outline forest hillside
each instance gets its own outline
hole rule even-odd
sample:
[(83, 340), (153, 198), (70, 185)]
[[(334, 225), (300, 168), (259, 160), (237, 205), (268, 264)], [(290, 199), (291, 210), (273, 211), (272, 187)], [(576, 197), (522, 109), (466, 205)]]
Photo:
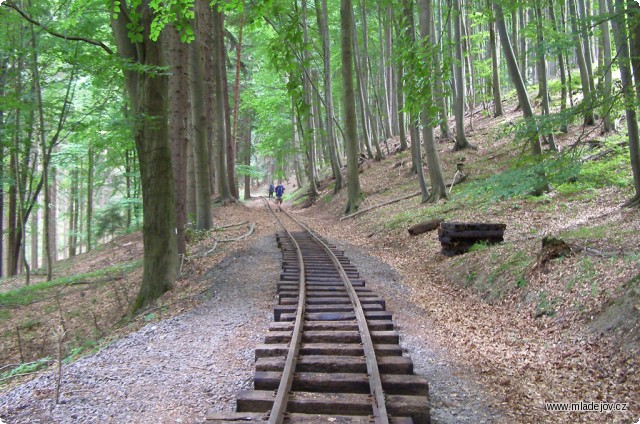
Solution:
[[(252, 350), (270, 316), (280, 261), (272, 241), (278, 225), (260, 198), (271, 184), (285, 184), (285, 208), (359, 258), (369, 281), (382, 289), (404, 335), (403, 346), (430, 382), (434, 417), (456, 424), (463, 414), (468, 422), (601, 421), (596, 413), (552, 415), (544, 402), (602, 402), (630, 409), (605, 415), (610, 421), (633, 422), (638, 419), (640, 208), (640, 3), (636, 0), (401, 0), (128, 0), (0, 0), (0, 386), (0, 417), (48, 422), (70, 420), (163, 422), (204, 415), (207, 407), (230, 408), (237, 390), (251, 384)], [(451, 226), (458, 222), (497, 225), (492, 241), (452, 244)], [(467, 395), (452, 389), (459, 380)]]
[[(607, 402), (629, 402), (631, 413), (611, 418), (629, 417), (638, 413), (637, 395), (640, 342), (638, 303), (640, 236), (638, 210), (621, 207), (630, 190), (626, 153), (615, 138), (602, 139), (596, 130), (585, 134), (578, 125), (557, 141), (563, 152), (547, 164), (552, 190), (542, 195), (532, 194), (536, 184), (535, 164), (527, 163), (507, 130), (517, 113), (510, 104), (505, 118), (496, 119), (478, 114), (469, 137), (478, 149), (455, 153), (450, 142), (443, 140), (438, 145), (449, 182), (459, 162), (468, 178), (450, 188), (449, 199), (422, 205), (418, 195), (342, 220), (345, 194), (332, 195), (330, 178), (322, 181), (318, 200), (312, 206), (293, 182), (287, 185), (285, 207), (325, 237), (360, 248), (398, 270), (409, 301), (433, 324), (419, 330), (428, 339), (431, 348), (444, 352), (498, 400), (495, 406), (519, 423), (542, 416), (544, 401), (582, 399)], [(192, 310), (215, 293), (216, 281), (206, 277), (217, 264), (277, 228), (258, 197), (239, 205), (213, 208), (217, 226), (211, 231), (193, 233), (176, 287), (134, 317), (126, 315), (141, 279), (142, 240), (139, 232), (121, 237), (100, 248), (57, 264), (54, 280), (24, 287), (19, 279), (6, 281), (1, 295), (3, 363), (2, 386), (5, 391), (41, 373), (53, 372), (61, 351), (65, 364), (96, 351), (116, 339), (146, 326)], [(407, 152), (396, 152), (381, 161), (365, 160), (360, 165), (363, 196), (362, 210), (411, 194), (418, 187)], [(411, 237), (406, 228), (430, 220), (507, 223), (504, 242), (497, 245), (476, 244), (469, 253), (453, 257), (442, 256), (436, 230)], [(557, 251), (541, 248), (542, 239), (548, 236), (563, 240), (567, 250)], [(567, 415), (571, 422), (591, 421), (597, 415)], [(390, 151), (397, 149), (397, 139), (387, 140)], [(266, 195), (265, 185), (255, 188), (255, 195)], [(261, 265), (247, 262), (247, 269)]]

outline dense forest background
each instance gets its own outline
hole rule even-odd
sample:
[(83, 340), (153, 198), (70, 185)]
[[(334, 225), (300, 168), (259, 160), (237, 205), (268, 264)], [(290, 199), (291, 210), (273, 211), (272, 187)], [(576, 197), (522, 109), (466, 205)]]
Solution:
[(523, 115), (509, 129), (533, 173), (532, 192), (543, 194), (554, 179), (572, 178), (567, 161), (570, 151), (559, 151), (554, 137), (576, 122), (583, 124), (583, 134), (595, 131), (614, 135), (616, 148), (628, 149), (630, 179), (635, 192), (625, 206), (638, 206), (640, 199), (640, 162), (637, 113), (640, 95), (640, 4), (633, 0), (435, 1), (269, 1), (208, 2), (196, 0), (64, 1), (3, 1), (0, 7), (0, 182), (1, 253), (0, 276), (27, 274), (40, 269), (51, 279), (54, 262), (89, 250), (123, 232), (144, 229), (144, 276), (134, 310), (171, 289), (190, 233), (211, 228), (213, 201), (225, 204), (250, 197), (252, 185), (291, 178), (313, 200), (317, 197), (319, 180), (331, 176), (333, 191), (348, 190), (347, 213), (356, 211), (362, 199), (357, 168), (361, 159), (380, 159), (398, 150), (409, 150), (423, 202), (433, 202), (448, 196), (436, 143), (451, 139), (454, 150), (475, 149), (466, 136), (478, 113), (501, 116), (505, 99), (514, 99)]

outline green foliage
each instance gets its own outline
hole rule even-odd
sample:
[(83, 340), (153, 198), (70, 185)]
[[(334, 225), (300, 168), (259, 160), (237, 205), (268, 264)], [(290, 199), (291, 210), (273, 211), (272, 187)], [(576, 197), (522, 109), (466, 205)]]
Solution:
[(122, 198), (120, 199), (114, 200), (103, 207), (96, 210), (95, 219), (94, 218), (95, 225), (94, 229), (96, 236), (101, 237), (108, 235), (113, 236), (119, 232), (128, 230), (127, 225), (126, 211), (141, 206), (141, 199), (132, 199)]
[[(533, 259), (528, 256), (527, 252), (520, 250), (512, 252), (501, 246), (496, 247), (495, 249), (487, 250), (487, 245), (478, 248), (480, 249), (475, 250), (477, 255), (475, 261), (481, 261), (485, 263), (494, 264), (484, 273), (484, 267), (477, 269), (472, 269), (468, 270), (468, 265), (463, 265), (466, 272), (464, 276), (465, 282), (465, 287), (469, 287), (484, 298), (490, 301), (498, 301), (502, 299), (511, 291), (517, 288), (522, 288), (526, 286), (526, 274), (532, 263)], [(466, 255), (460, 258), (458, 264), (469, 264), (468, 259)]]
[(196, 243), (206, 239), (211, 235), (211, 231), (216, 231), (216, 227), (212, 230), (198, 229), (190, 225), (186, 229), (185, 238), (191, 243)]
[(9, 310), (7, 309), (0, 309), (0, 322), (5, 321), (11, 318), (11, 314)]
[(536, 306), (535, 315), (536, 317), (545, 316), (551, 316), (555, 315), (555, 306), (557, 303), (557, 299), (549, 299), (547, 293), (543, 291), (540, 291), (538, 297), (538, 301)]
[(611, 149), (612, 153), (598, 160), (591, 160), (580, 164), (578, 173), (575, 177), (559, 183), (555, 188), (560, 193), (565, 195), (578, 194), (582, 195), (591, 193), (595, 194), (597, 189), (609, 186), (622, 187), (629, 187), (632, 183), (632, 176), (628, 162), (628, 153), (625, 146), (618, 145), (619, 137), (615, 136), (608, 139), (602, 149)]
[(560, 233), (560, 238), (573, 239), (600, 239), (606, 236), (610, 231), (610, 227), (603, 225), (588, 227), (590, 226), (585, 226), (572, 230), (567, 230)]
[(394, 50), (394, 60), (403, 64), (403, 89), (408, 93), (412, 94), (405, 99), (404, 111), (416, 117), (422, 112), (426, 113), (433, 126), (437, 126), (438, 108), (433, 97), (433, 91), (436, 73), (440, 74), (444, 80), (450, 68), (443, 63), (440, 69), (434, 69), (436, 57), (439, 53), (440, 46), (432, 42), (416, 43), (409, 39), (405, 31), (401, 31), (396, 48)]
[(51, 357), (44, 357), (46, 358), (41, 358), (33, 362), (29, 363), (22, 364), (8, 371), (4, 372), (0, 375), (0, 382), (4, 382), (9, 379), (16, 376), (20, 375), (33, 373), (48, 367), (51, 362)]
[(141, 260), (132, 261), (93, 271), (87, 273), (57, 278), (49, 282), (43, 282), (10, 290), (0, 294), (0, 306), (26, 305), (36, 301), (41, 300), (51, 295), (51, 289), (61, 286), (71, 284), (78, 281), (83, 281), (96, 278), (99, 278), (118, 273), (126, 273), (141, 266)]
[(520, 160), (515, 167), (491, 176), (485, 180), (480, 180), (469, 183), (457, 196), (471, 201), (483, 200), (489, 202), (534, 194), (541, 183), (547, 182), (552, 185), (564, 183), (568, 181), (575, 181), (579, 173), (581, 165), (572, 155), (562, 154), (557, 156), (549, 156), (541, 160), (531, 157)]
[(260, 178), (264, 177), (265, 173), (254, 166), (250, 166), (243, 164), (236, 164), (236, 171), (237, 175), (242, 176), (249, 176), (252, 178)]
[(85, 339), (83, 340), (76, 337), (77, 346), (73, 347), (70, 351), (68, 355), (63, 359), (63, 364), (68, 364), (74, 361), (84, 354), (91, 353), (97, 351), (99, 347), (98, 341), (93, 339)]
[(483, 241), (480, 241), (475, 243), (469, 248), (468, 252), (475, 252), (485, 250), (489, 247), (489, 244), (488, 243)]

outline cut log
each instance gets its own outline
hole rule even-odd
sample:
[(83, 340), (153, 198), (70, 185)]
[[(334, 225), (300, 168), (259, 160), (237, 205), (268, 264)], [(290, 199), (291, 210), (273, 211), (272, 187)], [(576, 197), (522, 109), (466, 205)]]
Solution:
[(489, 244), (501, 243), (504, 239), (504, 232), (506, 228), (506, 224), (498, 223), (484, 223), (444, 222), (440, 224), (439, 235), (439, 240), (442, 246), (441, 253), (446, 256), (453, 256), (467, 252), (475, 243), (481, 242)]
[(442, 219), (435, 219), (416, 224), (408, 228), (409, 234), (413, 236), (417, 235), (437, 229), (443, 221)]
[(450, 237), (454, 240), (462, 241), (463, 240), (474, 240), (497, 239), (501, 239), (498, 241), (503, 241), (504, 230), (484, 230), (486, 231), (476, 230), (461, 231), (442, 229), (439, 233), (440, 236), (445, 237)]
[(461, 231), (478, 230), (478, 231), (493, 230), (506, 230), (506, 224), (498, 223), (489, 223), (467, 222), (444, 222), (440, 224), (442, 229)]

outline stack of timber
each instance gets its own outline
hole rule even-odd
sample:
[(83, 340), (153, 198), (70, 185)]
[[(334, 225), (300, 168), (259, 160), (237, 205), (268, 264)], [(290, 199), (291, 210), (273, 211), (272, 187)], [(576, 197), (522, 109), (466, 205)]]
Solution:
[(499, 243), (504, 241), (504, 232), (506, 228), (506, 224), (499, 223), (447, 222), (440, 223), (439, 234), (439, 240), (442, 246), (441, 253), (448, 257), (467, 252), (473, 244), (480, 242), (491, 244)]

